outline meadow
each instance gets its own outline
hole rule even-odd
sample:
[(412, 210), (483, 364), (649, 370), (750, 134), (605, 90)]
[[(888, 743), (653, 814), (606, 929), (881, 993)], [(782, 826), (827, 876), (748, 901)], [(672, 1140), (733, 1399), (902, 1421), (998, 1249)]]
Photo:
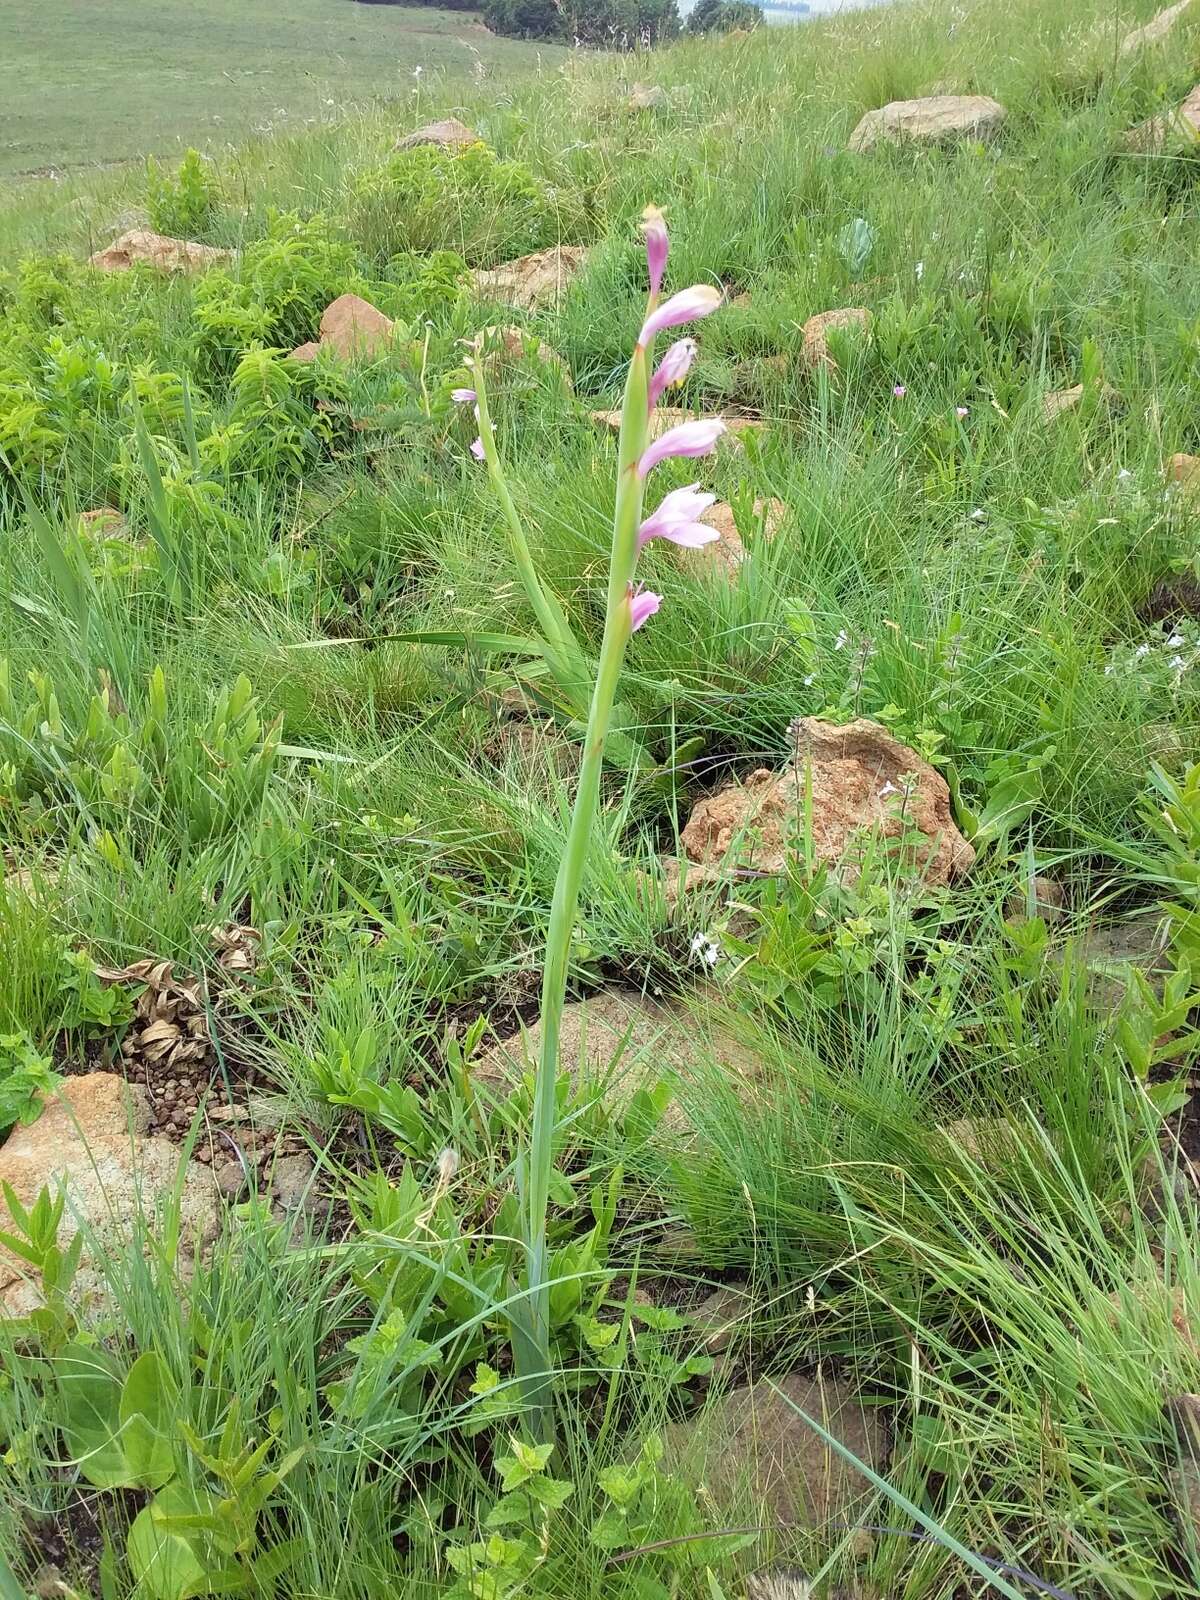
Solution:
[[(377, 102), (399, 102), (401, 116), (418, 107), (424, 89), (446, 96), (460, 82), (495, 68), (505, 85), (540, 59), (534, 47), (490, 35), (473, 12), (331, 0), (288, 0), (287, 6), (248, 5), (238, 0), (168, 0), (157, 6), (134, 0), (95, 0), (83, 7), (66, 0), (9, 0), (4, 13), (5, 45), (0, 67), (0, 177), (142, 161), (147, 154), (180, 156), (189, 145), (239, 145), (255, 135), (328, 123)], [(539, 53), (547, 61), (561, 53), (551, 45)]]
[[(0, 233), (0, 596), (7, 636), (0, 690), (0, 1139), (0, 1175), (84, 1084), (128, 1079), (160, 1177), (75, 1227), (70, 1201), (10, 1202), (0, 1238), (0, 1593), (176, 1600), (199, 1594), (640, 1600), (1200, 1595), (1200, 1289), (1192, 1070), (1200, 961), (1200, 499), (1183, 458), (1200, 453), (1199, 163), (1194, 140), (1133, 150), (1126, 130), (1179, 104), (1200, 77), (1200, 10), (1152, 49), (1119, 50), (1151, 6), (926, 1), (624, 58), (568, 54), (501, 92), (493, 80), (174, 163), (12, 194)], [(667, 218), (666, 293), (704, 284), (695, 357), (658, 403), (741, 425), (709, 451), (646, 470), (646, 509), (696, 480), (728, 509), (724, 552), (650, 539), (622, 587), (644, 376), (648, 204)], [(836, 732), (865, 718), (944, 800), (932, 845), (903, 772), (868, 798), (882, 820), (829, 860), (824, 800), (804, 751), (816, 720)], [(996, 97), (1008, 114), (993, 140), (847, 147), (862, 113), (939, 86)], [(228, 253), (197, 273), (99, 272), (86, 259), (135, 220)], [(558, 244), (587, 251), (561, 296), (516, 310), (480, 272)], [(594, 816), (570, 828), (596, 758), (584, 724), (617, 618), (624, 652)], [(529, 1216), (548, 1198), (547, 1382), (529, 1384)], [(293, 358), (347, 292), (394, 321), (371, 347)], [(548, 1101), (536, 1056), (548, 938), (572, 1001)], [(760, 818), (697, 841), (697, 817), (752, 791), (784, 774), (770, 862)], [(451, 110), (480, 142), (395, 151), (398, 133)], [(577, 908), (550, 912), (569, 840), (582, 884)], [(815, 350), (808, 319), (841, 307), (865, 311)], [(951, 841), (957, 865), (934, 882), (924, 851)], [(605, 420), (628, 392), (623, 450)], [(630, 105), (634, 82), (666, 91), (653, 107)], [(754, 1458), (777, 1435), (776, 1482)]]

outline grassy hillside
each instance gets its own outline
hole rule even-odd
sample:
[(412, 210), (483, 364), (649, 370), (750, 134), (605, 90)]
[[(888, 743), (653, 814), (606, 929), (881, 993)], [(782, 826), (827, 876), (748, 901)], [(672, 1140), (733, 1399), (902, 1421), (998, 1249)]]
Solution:
[[(0, 683), (0, 1116), (34, 1115), (49, 1078), (113, 1067), (141, 1087), (194, 1182), (222, 1170), (221, 1224), (192, 1265), (165, 1204), (67, 1286), (44, 1220), (25, 1250), (49, 1297), (35, 1323), (0, 1323), (1, 1542), (25, 1583), (50, 1559), (71, 1593), (656, 1597), (775, 1595), (752, 1574), (794, 1566), (830, 1595), (1168, 1597), (1200, 1595), (1194, 1434), (1200, 1353), (1192, 1085), (1200, 868), (1200, 500), (1166, 471), (1175, 452), (1200, 454), (1200, 286), (1195, 148), (1131, 153), (1124, 131), (1180, 102), (1200, 76), (1200, 11), (1155, 51), (1120, 55), (1118, 42), (1151, 8), (935, 2), (627, 59), (570, 58), (508, 92), (494, 83), (262, 140), (149, 197), (140, 171), (15, 196), (0, 228), (0, 479), (7, 674)], [(647, 302), (640, 215), (662, 205), (672, 234), (667, 288), (720, 287), (677, 404), (762, 425), (708, 456), (655, 467), (646, 504), (697, 479), (731, 507), (746, 555), (731, 577), (656, 539), (637, 568), (662, 605), (631, 638), (568, 957), (572, 998), (669, 1008), (631, 1042), (638, 1093), (563, 1074), (550, 1208), (556, 1458), (522, 1449), (512, 1354), (533, 1087), (500, 1088), (490, 1050), (536, 1020), (552, 896), (584, 754), (581, 728), (603, 631), (618, 452), (591, 412), (618, 406)], [(678, 899), (667, 864), (697, 803), (795, 756), (795, 718), (877, 721), (941, 773), (975, 864), (947, 887), (924, 887), (902, 844), (822, 866), (799, 769), (782, 862), (757, 871), (752, 837)], [(741, 1383), (834, 1384), (876, 1423), (883, 1489), (812, 1522), (738, 1476), (746, 1444), (677, 1433)], [(994, 143), (847, 150), (862, 112), (938, 85), (996, 96), (1009, 115)], [(152, 221), (236, 255), (196, 277), (94, 273), (84, 259), (152, 206)], [(562, 305), (516, 312), (478, 290), (473, 272), (560, 242), (589, 252)], [(373, 358), (291, 361), (342, 292), (366, 297), (398, 324)], [(471, 454), (469, 341), (500, 324), (527, 336), (484, 364), (504, 485)], [(452, 108), (485, 142), (458, 156), (391, 151), (409, 123)], [(819, 311), (869, 310), (869, 330), (833, 336), (834, 367), (805, 360), (802, 327)], [(536, 639), (557, 602), (580, 645), (577, 680)], [(697, 1308), (735, 1288), (724, 1346)], [(630, 110), (632, 82), (664, 87), (665, 109)], [(894, 834), (911, 823), (904, 784), (888, 786)], [(533, 604), (516, 519), (548, 603)], [(289, 1201), (274, 1156), (307, 1174)], [(266, 1451), (229, 1491), (248, 1440)], [(753, 507), (781, 503), (772, 538)]]
[(423, 7), (353, 4), (348, 0), (287, 0), (287, 4), (246, 3), (242, 0), (91, 0), (83, 6), (63, 0), (11, 0), (5, 7), (5, 49), (0, 68), (0, 177), (181, 152), (188, 144), (223, 145), (266, 131), (326, 124), (378, 99), (416, 104), (414, 86), (465, 80), (475, 73), (496, 72), (501, 82), (536, 62), (533, 48), (491, 36), (471, 13)]

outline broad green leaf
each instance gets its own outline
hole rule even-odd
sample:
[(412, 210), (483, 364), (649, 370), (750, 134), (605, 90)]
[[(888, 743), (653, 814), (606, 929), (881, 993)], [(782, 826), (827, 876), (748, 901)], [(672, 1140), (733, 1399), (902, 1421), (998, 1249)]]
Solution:
[(101, 1349), (75, 1344), (67, 1345), (55, 1360), (55, 1374), (64, 1404), (63, 1433), (70, 1455), (88, 1481), (101, 1489), (134, 1485), (119, 1435), (120, 1421), (121, 1382), (115, 1362)]
[(139, 1485), (154, 1489), (162, 1487), (172, 1475), (175, 1463), (171, 1432), (177, 1394), (161, 1358), (153, 1351), (146, 1351), (134, 1362), (123, 1386), (120, 1402), (121, 1439), (125, 1458), (132, 1477)]
[(182, 1482), (173, 1482), (163, 1487), (133, 1521), (127, 1540), (127, 1558), (137, 1583), (136, 1600), (190, 1600), (190, 1597), (226, 1591), (245, 1580), (239, 1569), (222, 1564), (209, 1539), (201, 1533), (191, 1537), (169, 1525), (171, 1519), (196, 1519), (212, 1513), (213, 1497)]

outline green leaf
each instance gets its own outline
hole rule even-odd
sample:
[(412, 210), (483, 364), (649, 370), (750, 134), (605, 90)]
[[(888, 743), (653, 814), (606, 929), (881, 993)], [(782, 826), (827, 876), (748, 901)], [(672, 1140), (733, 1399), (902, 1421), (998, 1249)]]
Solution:
[(205, 1556), (213, 1554), (206, 1540), (190, 1537), (162, 1523), (162, 1518), (196, 1517), (211, 1512), (212, 1497), (184, 1483), (176, 1482), (166, 1485), (135, 1518), (127, 1539), (127, 1559), (137, 1583), (138, 1600), (185, 1600), (214, 1591), (222, 1576), (228, 1579), (230, 1568), (223, 1573)]
[(164, 1364), (155, 1351), (145, 1351), (133, 1364), (123, 1386), (120, 1402), (121, 1441), (125, 1458), (134, 1481), (147, 1488), (159, 1489), (171, 1478), (175, 1466), (171, 1427), (178, 1397)]
[(70, 1454), (85, 1478), (100, 1489), (135, 1485), (119, 1436), (120, 1424), (121, 1381), (115, 1362), (101, 1349), (75, 1344), (67, 1345), (55, 1360), (55, 1375), (64, 1404), (63, 1434)]
[(536, 1477), (529, 1482), (526, 1491), (532, 1500), (548, 1509), (558, 1509), (567, 1502), (575, 1492), (574, 1484), (565, 1480), (543, 1477)]
[(488, 653), (509, 653), (541, 657), (545, 650), (544, 642), (532, 637), (487, 632), (471, 633), (448, 630), (423, 630), (380, 634), (367, 637), (344, 637), (303, 641), (287, 647), (296, 650), (310, 650), (336, 648), (354, 644), (377, 644), (381, 642), (399, 642), (476, 649)]

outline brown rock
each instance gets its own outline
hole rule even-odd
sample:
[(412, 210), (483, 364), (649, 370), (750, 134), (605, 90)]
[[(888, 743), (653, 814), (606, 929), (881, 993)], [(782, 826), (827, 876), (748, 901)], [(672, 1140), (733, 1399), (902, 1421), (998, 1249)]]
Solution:
[(1018, 891), (1011, 895), (1005, 905), (1005, 917), (1009, 922), (1024, 921), (1029, 913), (1029, 888), (1033, 890), (1034, 914), (1049, 926), (1060, 923), (1065, 917), (1066, 900), (1062, 885), (1055, 879), (1043, 874), (1037, 874)]
[(936, 95), (908, 101), (896, 101), (866, 113), (853, 131), (848, 145), (852, 151), (866, 152), (881, 142), (937, 144), (965, 139), (989, 140), (997, 134), (1006, 117), (1005, 108), (991, 97), (975, 95)]
[(109, 507), (89, 509), (81, 513), (79, 519), (81, 530), (84, 534), (102, 538), (130, 540), (130, 531), (126, 519), (120, 511)]
[(828, 334), (830, 330), (855, 329), (863, 338), (869, 333), (873, 320), (872, 313), (864, 308), (842, 308), (816, 314), (807, 320), (802, 331), (802, 360), (813, 369), (823, 367), (832, 371), (837, 371), (837, 364), (828, 348)]
[(321, 347), (331, 346), (338, 356), (348, 361), (360, 358), (372, 358), (385, 352), (391, 339), (393, 321), (369, 302), (354, 294), (344, 294), (329, 304), (322, 315), (319, 331)]
[(857, 835), (867, 833), (889, 838), (916, 833), (925, 841), (914, 847), (915, 863), (925, 883), (941, 887), (971, 868), (975, 854), (953, 821), (948, 785), (937, 771), (878, 724), (863, 718), (842, 727), (813, 718), (800, 718), (794, 725), (799, 761), (778, 774), (763, 770), (697, 804), (680, 837), (690, 860), (701, 862), (727, 861), (766, 872), (784, 872), (790, 850), (802, 829), (807, 763), (811, 764), (814, 852), (817, 860), (856, 875), (854, 865), (845, 860)]
[(126, 271), (142, 263), (164, 272), (196, 272), (231, 261), (233, 252), (193, 242), (171, 238), (146, 229), (135, 229), (124, 234), (111, 245), (89, 257), (89, 265), (104, 271)]
[(230, 1202), (238, 1201), (246, 1188), (248, 1180), (247, 1168), (240, 1159), (234, 1158), (224, 1162), (215, 1170), (214, 1179), (217, 1188), (224, 1199)]
[(475, 288), (479, 297), (510, 304), (520, 309), (529, 310), (555, 306), (564, 296), (568, 287), (584, 265), (587, 253), (582, 247), (561, 245), (525, 256), (490, 269), (478, 270), (475, 274)]
[(816, 1527), (847, 1515), (852, 1505), (874, 1493), (866, 1479), (832, 1450), (793, 1408), (799, 1407), (841, 1441), (860, 1460), (880, 1472), (887, 1459), (887, 1431), (877, 1412), (865, 1408), (841, 1380), (790, 1374), (777, 1380), (762, 1379), (711, 1402), (697, 1419), (669, 1426), (665, 1435), (668, 1457), (698, 1478), (721, 1509), (733, 1512), (740, 1504), (753, 1508), (755, 1519), (770, 1525), (799, 1523)]
[(477, 355), (486, 349), (485, 366), (489, 372), (497, 371), (502, 372), (525, 361), (533, 360), (539, 364), (556, 368), (569, 387), (572, 383), (569, 370), (563, 357), (535, 334), (516, 326), (492, 325), (480, 331), (470, 343)]
[(1177, 491), (1180, 495), (1189, 499), (1200, 496), (1200, 457), (1184, 453), (1176, 453), (1168, 460), (1166, 472), (1169, 482), (1177, 487)]
[(271, 1192), (276, 1201), (287, 1209), (293, 1209), (302, 1203), (312, 1183), (313, 1175), (313, 1164), (308, 1154), (299, 1153), (283, 1156), (275, 1161), (271, 1174)]
[(1143, 48), (1164, 42), (1173, 30), (1177, 22), (1190, 7), (1193, 0), (1180, 0), (1175, 4), (1160, 12), (1147, 24), (1129, 33), (1123, 40), (1119, 48), (1119, 56), (1127, 56)]
[(453, 149), (464, 147), (481, 141), (479, 135), (456, 118), (450, 117), (429, 123), (401, 137), (393, 147), (397, 152), (430, 145)]
[(310, 362), (316, 359), (320, 353), (322, 347), (319, 342), (310, 341), (290, 351), (290, 359), (297, 362)]
[[(734, 583), (747, 553), (736, 526), (732, 507), (727, 502), (718, 502), (701, 516), (701, 522), (718, 530), (719, 538), (695, 550), (683, 551), (673, 545), (669, 546), (678, 561), (686, 554), (689, 567), (707, 575), (721, 578), (727, 583)], [(778, 530), (786, 513), (785, 503), (777, 499), (766, 500), (759, 498), (754, 503), (754, 513), (762, 539), (771, 540)]]
[[(1085, 398), (1085, 388), (1083, 384), (1078, 384), (1066, 389), (1046, 392), (1042, 398), (1042, 420), (1047, 426), (1060, 416), (1077, 408)], [(1107, 405), (1118, 399), (1117, 393), (1109, 384), (1103, 384), (1100, 389), (1098, 399)]]
[(1193, 144), (1200, 135), (1200, 85), (1196, 85), (1175, 111), (1148, 119), (1127, 132), (1124, 138), (1125, 145), (1131, 152), (1147, 154), (1157, 153), (1169, 146)]
[[(83, 1217), (103, 1246), (114, 1249), (126, 1237), (138, 1212), (152, 1218), (157, 1204), (171, 1194), (178, 1180), (179, 1151), (168, 1139), (145, 1135), (151, 1116), (144, 1091), (111, 1072), (67, 1078), (58, 1092), (47, 1099), (42, 1115), (30, 1126), (15, 1128), (0, 1151), (0, 1182), (10, 1184), (21, 1204), (31, 1207), (45, 1185), (54, 1192), (65, 1185), (68, 1199), (57, 1241), (64, 1247), (77, 1232), (76, 1216)], [(0, 1245), (0, 1313), (9, 1316), (25, 1316), (40, 1303), (40, 1289), (30, 1267)], [(188, 1167), (182, 1185), (182, 1233), (187, 1241), (209, 1232), (216, 1225), (211, 1174), (199, 1167)], [(85, 1254), (76, 1283), (86, 1299), (103, 1291), (103, 1275)]]
[[(726, 1035), (702, 1036), (693, 1018), (681, 1008), (665, 1006), (631, 992), (605, 990), (566, 1006), (562, 1020), (559, 1061), (570, 1072), (575, 1088), (592, 1087), (605, 1104), (620, 1112), (639, 1088), (665, 1078), (690, 1083), (698, 1060), (706, 1065), (714, 1058), (736, 1078), (752, 1082), (759, 1070), (757, 1060), (744, 1045)], [(515, 1088), (525, 1073), (533, 1072), (541, 1045), (540, 1021), (526, 1032), (487, 1049), (473, 1063), (472, 1078), (496, 1091)], [(663, 1122), (670, 1131), (684, 1131), (688, 1125), (680, 1107), (672, 1107)]]
[(731, 1284), (718, 1287), (688, 1314), (694, 1330), (701, 1335), (703, 1347), (707, 1354), (716, 1355), (725, 1352), (739, 1331), (744, 1331), (752, 1310), (752, 1303), (746, 1287)]

